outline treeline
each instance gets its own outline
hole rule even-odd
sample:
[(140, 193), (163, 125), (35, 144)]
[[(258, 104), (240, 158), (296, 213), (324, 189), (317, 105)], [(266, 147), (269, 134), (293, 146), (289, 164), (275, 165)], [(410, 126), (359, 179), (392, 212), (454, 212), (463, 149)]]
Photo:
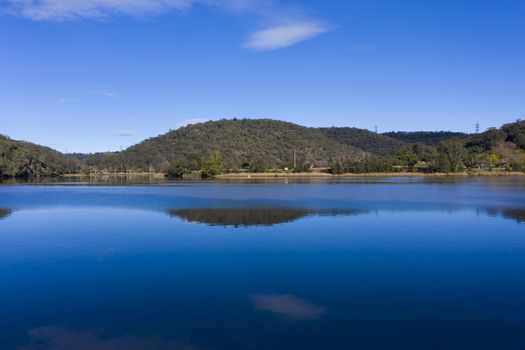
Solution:
[(331, 172), (335, 174), (350, 173), (393, 172), (445, 173), (463, 172), (469, 170), (497, 170), (521, 172), (525, 170), (525, 151), (513, 143), (502, 140), (489, 149), (484, 149), (478, 146), (471, 146), (472, 141), (465, 142), (461, 140), (454, 139), (452, 140), (442, 141), (435, 146), (429, 146), (421, 143), (417, 143), (399, 150), (395, 156), (383, 157), (372, 154), (364, 154), (356, 161), (342, 161), (336, 158), (331, 168)]
[(470, 135), (465, 133), (445, 131), (436, 131), (432, 132), (424, 131), (408, 132), (400, 131), (398, 132), (391, 132), (383, 133), (382, 135), (407, 143), (423, 143), (429, 145), (436, 145), (441, 142), (452, 139), (467, 139)]
[(203, 161), (199, 155), (195, 154), (189, 155), (185, 160), (172, 162), (164, 174), (170, 178), (180, 178), (186, 175), (197, 175), (204, 178), (212, 177), (218, 175), (224, 171), (222, 158), (219, 152), (215, 152), (211, 157)]
[[(399, 139), (414, 140), (419, 140), (398, 150), (395, 156), (381, 157), (371, 154), (364, 155), (356, 162), (335, 161), (331, 171), (335, 173), (353, 172), (357, 173), (374, 172), (389, 172), (402, 171), (431, 173), (438, 172), (448, 173), (461, 172), (468, 170), (500, 170), (521, 172), (525, 171), (525, 121), (518, 120), (514, 123), (505, 124), (500, 129), (492, 128), (482, 133), (468, 136), (461, 134), (444, 132), (432, 133), (419, 132), (415, 133), (395, 133)], [(446, 136), (453, 136), (447, 140)]]

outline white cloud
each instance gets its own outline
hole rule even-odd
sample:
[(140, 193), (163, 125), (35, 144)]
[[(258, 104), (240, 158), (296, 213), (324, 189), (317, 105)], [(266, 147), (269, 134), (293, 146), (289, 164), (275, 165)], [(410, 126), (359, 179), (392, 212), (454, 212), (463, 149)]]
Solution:
[(133, 136), (135, 133), (132, 131), (120, 130), (118, 130), (113, 133), (119, 136), (128, 137)]
[(144, 16), (161, 14), (171, 11), (186, 11), (197, 5), (219, 8), (234, 14), (247, 14), (254, 15), (260, 19), (261, 23), (273, 23), (268, 28), (252, 33), (249, 37), (244, 46), (254, 50), (272, 50), (288, 47), (316, 36), (329, 30), (328, 26), (322, 22), (311, 20), (304, 16), (298, 6), (291, 6), (287, 7), (280, 4), (279, 0), (6, 0), (7, 5), (0, 9), (2, 12), (21, 16), (32, 20), (43, 21), (66, 21), (86, 19), (104, 19), (116, 15)]
[(35, 20), (46, 20), (65, 21), (79, 19), (99, 19), (120, 14), (138, 16), (154, 14), (159, 14), (173, 10), (180, 11), (185, 11), (196, 5), (202, 5), (220, 7), (232, 12), (241, 12), (252, 10), (256, 7), (268, 3), (268, 0), (5, 0), (10, 4), (9, 9), (11, 13), (17, 13), (25, 17)]
[(87, 18), (95, 19), (107, 17), (116, 14), (139, 15), (157, 13), (161, 13), (173, 9), (184, 10), (193, 4), (196, 0), (90, 0), (8, 0), (12, 5), (12, 9), (16, 11), (23, 16), (35, 20), (56, 20), (60, 21)]
[(329, 30), (327, 26), (319, 22), (311, 21), (312, 22), (293, 23), (291, 24), (279, 25), (253, 33), (245, 44), (245, 47), (255, 50), (273, 50), (288, 47), (311, 38), (328, 31)]

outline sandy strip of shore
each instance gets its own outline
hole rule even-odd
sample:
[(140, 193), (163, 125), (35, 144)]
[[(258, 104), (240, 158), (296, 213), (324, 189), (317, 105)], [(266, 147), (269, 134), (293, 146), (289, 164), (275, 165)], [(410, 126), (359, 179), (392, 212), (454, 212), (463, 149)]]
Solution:
[(261, 178), (363, 178), (386, 177), (443, 177), (452, 176), (456, 177), (477, 176), (525, 176), (525, 173), (517, 172), (497, 172), (482, 171), (469, 173), (465, 172), (461, 173), (410, 173), (406, 172), (392, 173), (365, 173), (361, 174), (351, 173), (335, 175), (327, 173), (316, 172), (300, 173), (230, 173), (218, 175), (215, 177), (221, 179), (238, 179)]

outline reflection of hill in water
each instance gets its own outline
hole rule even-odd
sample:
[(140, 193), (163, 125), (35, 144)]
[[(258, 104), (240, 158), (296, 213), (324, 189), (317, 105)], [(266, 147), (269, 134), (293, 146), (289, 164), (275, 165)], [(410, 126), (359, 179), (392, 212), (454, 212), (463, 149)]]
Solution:
[(185, 209), (176, 209), (170, 211), (170, 215), (178, 217), (186, 221), (191, 222), (203, 223), (214, 226), (268, 226), (281, 223), (291, 222), (306, 216), (309, 212), (303, 209), (289, 208), (189, 208)]
[(488, 214), (488, 215), (495, 216), (499, 215), (505, 219), (511, 220), (515, 220), (517, 222), (521, 223), (525, 223), (525, 209), (517, 208), (500, 208), (498, 209), (492, 208), (486, 210)]
[(277, 224), (292, 222), (310, 215), (334, 216), (335, 215), (354, 215), (362, 212), (355, 210), (322, 210), (322, 211), (299, 208), (282, 208), (260, 207), (254, 208), (194, 208), (174, 209), (169, 211), (169, 215), (177, 217), (189, 222), (194, 222), (216, 226), (233, 226), (237, 227), (260, 226), (269, 226)]
[(6, 218), (7, 216), (11, 215), (12, 211), (11, 209), (4, 208), (0, 208), (0, 219)]

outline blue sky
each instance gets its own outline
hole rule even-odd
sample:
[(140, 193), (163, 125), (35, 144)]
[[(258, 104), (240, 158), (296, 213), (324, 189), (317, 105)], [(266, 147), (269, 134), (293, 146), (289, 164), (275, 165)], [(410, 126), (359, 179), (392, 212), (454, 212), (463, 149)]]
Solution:
[(351, 126), (372, 129), (377, 125), (380, 132), (395, 130), (443, 130), (473, 131), (478, 121), (483, 129), (525, 117), (525, 2), (520, 0), (469, 1), (465, 0), (288, 1), (268, 0), (0, 0), (0, 133), (70, 152), (89, 152), (117, 150), (193, 121), (237, 117), (281, 119), (309, 126)]

